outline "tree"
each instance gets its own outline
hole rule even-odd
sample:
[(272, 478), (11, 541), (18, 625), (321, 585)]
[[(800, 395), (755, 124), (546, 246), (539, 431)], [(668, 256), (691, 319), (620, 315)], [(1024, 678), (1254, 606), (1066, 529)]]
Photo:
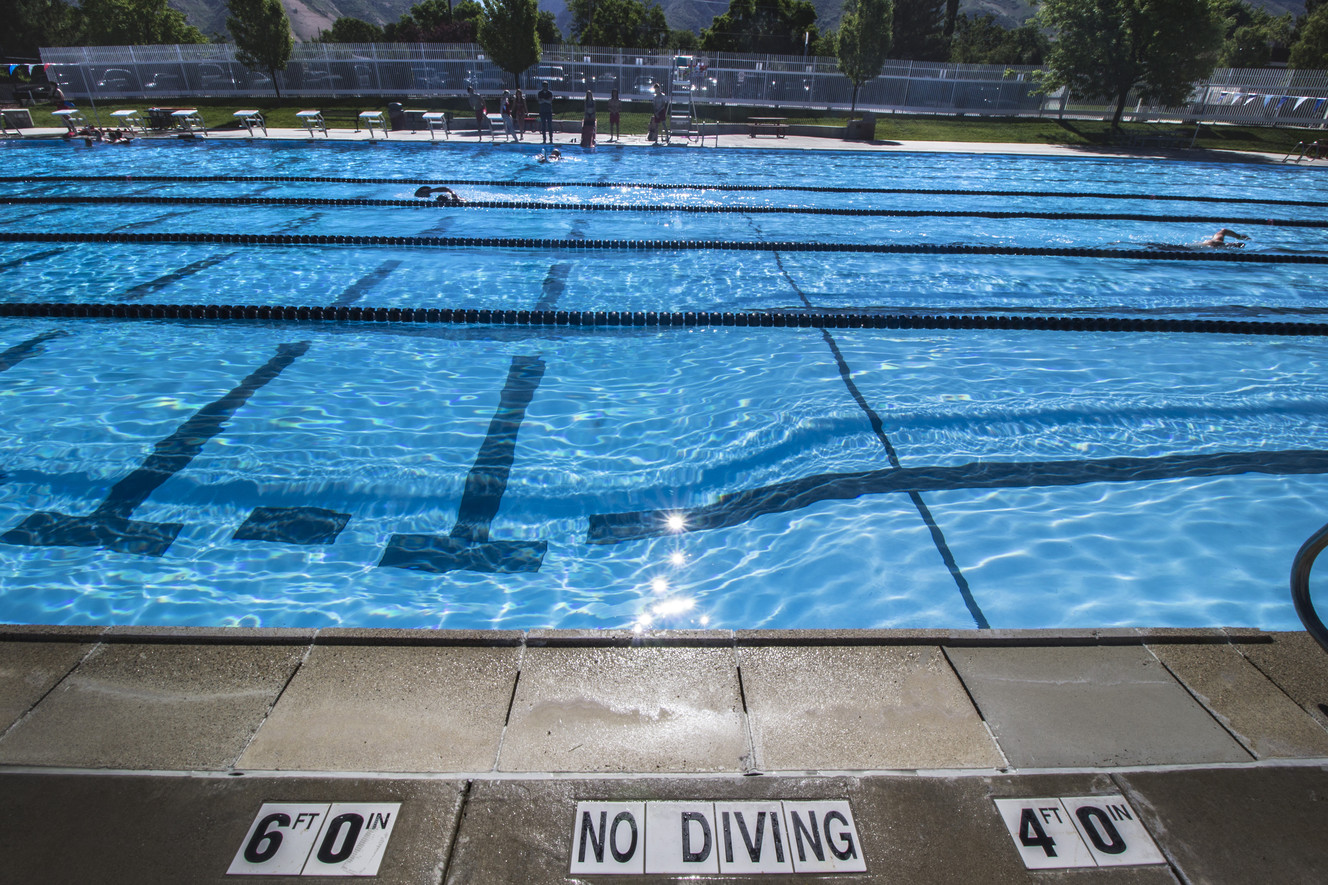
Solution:
[(384, 32), (383, 28), (375, 24), (356, 18), (343, 16), (336, 19), (329, 30), (321, 33), (318, 38), (318, 42), (329, 43), (343, 43), (360, 44), (379, 43), (384, 42)]
[(247, 69), (264, 71), (271, 77), (278, 100), (280, 95), (277, 73), (285, 69), (293, 49), (293, 39), (289, 20), (280, 0), (226, 0), (229, 13), (227, 25), (235, 41), (238, 59)]
[(640, 0), (569, 0), (568, 7), (573, 16), (572, 33), (577, 42), (584, 45), (628, 48), (661, 49), (668, 44), (670, 32), (664, 12), (659, 6), (652, 2), (648, 5)]
[(1056, 33), (1049, 56), (1043, 84), (1048, 87), (1066, 86), (1075, 94), (1087, 97), (1105, 97), (1116, 102), (1111, 127), (1118, 130), (1128, 96), (1133, 89), (1143, 101), (1165, 105), (1183, 104), (1196, 81), (1212, 73), (1222, 42), (1222, 27), (1207, 0), (1045, 0), (1038, 13), (1038, 22)]
[(519, 74), (539, 62), (542, 52), (537, 32), (538, 0), (484, 0), (485, 14), (479, 25), (477, 37), (480, 45), (498, 67), (512, 75), (515, 88), (519, 88)]
[(0, 33), (0, 52), (7, 60), (35, 62), (39, 61), (39, 49), (44, 46), (63, 46), (73, 44), (76, 28), (75, 9), (63, 0), (0, 0), (0, 21), (6, 22), (6, 29)]
[(563, 35), (557, 26), (554, 14), (550, 11), (540, 9), (536, 24), (540, 44), (561, 44), (563, 40)]
[(1223, 23), (1224, 42), (1217, 64), (1222, 67), (1245, 68), (1267, 67), (1272, 60), (1275, 49), (1284, 52), (1291, 42), (1293, 23), (1290, 13), (1277, 18), (1264, 9), (1253, 6), (1245, 0), (1214, 0), (1214, 11)]
[(893, 44), (890, 55), (894, 58), (933, 61), (943, 61), (948, 55), (948, 46), (944, 34), (945, 0), (895, 0), (892, 29), (893, 33)]
[(74, 11), (75, 27), (74, 37), (78, 45), (129, 45), (208, 43), (202, 32), (189, 24), (182, 13), (169, 7), (165, 0), (84, 0)]
[(839, 70), (853, 83), (850, 120), (856, 109), (856, 101), (861, 85), (879, 75), (891, 47), (893, 7), (892, 0), (848, 0), (839, 25), (836, 50)]
[(806, 43), (817, 39), (816, 8), (809, 0), (731, 0), (726, 12), (714, 18), (710, 27), (703, 30), (701, 37), (701, 48), (708, 52), (737, 52), (796, 55), (802, 53)]
[(472, 0), (462, 0), (453, 7), (449, 0), (422, 0), (402, 15), (397, 22), (388, 24), (384, 29), (384, 37), (387, 42), (418, 43), (476, 43), (478, 25), (484, 14), (483, 7)]
[[(1297, 25), (1298, 36), (1291, 48), (1289, 62), (1292, 68), (1328, 69), (1328, 3), (1318, 3)], [(1307, 10), (1311, 9), (1308, 2)]]
[(1048, 40), (1033, 20), (1013, 29), (1004, 28), (992, 15), (973, 16), (959, 15), (951, 42), (949, 62), (959, 64), (1011, 65), (1041, 65), (1049, 49)]

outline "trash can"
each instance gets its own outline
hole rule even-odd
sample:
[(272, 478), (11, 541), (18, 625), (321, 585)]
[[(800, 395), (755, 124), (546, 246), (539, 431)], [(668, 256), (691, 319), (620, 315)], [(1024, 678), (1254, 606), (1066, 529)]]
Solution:
[(845, 140), (870, 142), (875, 140), (876, 114), (871, 112), (864, 112), (860, 120), (849, 121), (845, 137)]
[(392, 131), (399, 131), (405, 129), (405, 116), (402, 103), (398, 102), (392, 102), (388, 104), (388, 111), (389, 123)]
[(172, 128), (174, 124), (174, 120), (172, 116), (174, 108), (151, 108), (147, 110), (148, 118), (148, 127), (154, 130), (166, 130)]

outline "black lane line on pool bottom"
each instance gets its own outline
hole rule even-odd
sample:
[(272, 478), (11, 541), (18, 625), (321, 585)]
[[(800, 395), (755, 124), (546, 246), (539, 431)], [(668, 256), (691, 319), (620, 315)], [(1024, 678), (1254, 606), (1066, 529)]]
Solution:
[(567, 279), (571, 268), (570, 263), (562, 262), (551, 266), (542, 285), (541, 296), (533, 310), (552, 310), (565, 292)]
[[(761, 515), (799, 510), (825, 500), (849, 500), (868, 495), (908, 492), (1059, 487), (1098, 483), (1124, 483), (1259, 474), (1278, 476), (1328, 474), (1328, 450), (1285, 450), (1169, 456), (1023, 462), (976, 462), (963, 465), (889, 469), (851, 473), (817, 475), (724, 496), (714, 504), (687, 510), (657, 510), (590, 515), (588, 543), (607, 544), (738, 525)], [(682, 529), (671, 527), (682, 516)]]
[(6, 371), (21, 362), (42, 352), (44, 344), (48, 341), (71, 334), (62, 330), (53, 330), (33, 337), (11, 347), (0, 353), (0, 372)]
[(501, 574), (539, 571), (547, 548), (547, 541), (495, 541), (489, 539), (490, 526), (498, 511), (514, 459), (517, 437), (528, 406), (544, 375), (545, 365), (540, 357), (518, 356), (513, 358), (500, 400), (476, 459), (467, 477), (456, 521), (450, 535), (400, 534), (393, 535), (378, 565), (439, 573), (462, 570)]
[(388, 260), (347, 287), (332, 304), (333, 307), (350, 306), (379, 285), (404, 262), (400, 260)]
[(0, 272), (4, 272), (21, 266), (27, 263), (40, 260), (61, 254), (67, 250), (62, 248), (42, 251), (11, 261), (0, 263)]
[[(1292, 219), (1263, 217), (1204, 216), (1145, 213), (1096, 213), (1022, 210), (970, 210), (718, 205), (709, 204), (625, 203), (575, 203), (530, 201), (471, 201), (460, 204), (422, 200), (334, 198), (156, 197), (84, 197), (0, 197), (0, 205), (55, 204), (94, 205), (179, 205), (303, 207), (316, 206), (430, 209), (461, 211), (478, 209), (559, 212), (667, 213), (835, 216), (839, 217), (1025, 219), (1101, 221), (1136, 221), (1174, 224), (1185, 223), (1269, 227), (1328, 228), (1328, 219)], [(153, 220), (136, 222), (111, 228), (112, 232), (153, 223), (188, 213), (172, 213)], [(451, 219), (446, 219), (427, 231), (442, 233), (451, 225)]]
[[(950, 574), (970, 615), (979, 629), (990, 629), (990, 623), (973, 595), (972, 591), (929, 507), (917, 491), (909, 491), (910, 500), (927, 528), (937, 551)], [(883, 445), (892, 468), (898, 471), (901, 467), (896, 451), (884, 430), (883, 423), (878, 413), (870, 406), (852, 378), (847, 362), (829, 330), (823, 328), (821, 332), (835, 359), (840, 376), (856, 403), (866, 414), (874, 433)], [(794, 290), (808, 310), (814, 309), (813, 305), (785, 268), (780, 253), (774, 252), (780, 272)], [(760, 229), (753, 222), (753, 226), (760, 235)]]
[(15, 528), (0, 536), (1, 543), (28, 546), (99, 547), (122, 553), (162, 557), (184, 525), (177, 523), (154, 523), (131, 520), (132, 513), (162, 484), (189, 465), (209, 440), (221, 433), (227, 421), (261, 388), (278, 377), (290, 364), (308, 350), (310, 342), (279, 344), (276, 354), (223, 397), (203, 407), (168, 437), (155, 444), (153, 452), (140, 467), (116, 483), (98, 508), (89, 516), (73, 516), (51, 511), (33, 513)]
[(208, 257), (181, 267), (176, 270), (155, 279), (134, 286), (121, 293), (119, 297), (126, 300), (133, 300), (140, 299), (155, 293), (195, 274), (225, 261), (237, 253), (233, 251)]
[(404, 185), (451, 185), (493, 187), (550, 188), (635, 188), (653, 190), (692, 190), (704, 192), (759, 192), (777, 190), (793, 192), (861, 194), (894, 194), (995, 197), (1025, 197), (1196, 202), (1229, 204), (1276, 205), (1328, 208), (1328, 202), (1263, 198), (1224, 197), (1189, 194), (1126, 194), (1115, 192), (1077, 192), (925, 188), (876, 188), (856, 186), (823, 186), (780, 184), (715, 184), (614, 181), (565, 181), (381, 178), (363, 178), (314, 176), (243, 176), (239, 175), (187, 176), (152, 175), (28, 176), (0, 176), (2, 183), (39, 183), (104, 182), (127, 183), (143, 181), (198, 183), (239, 182), (321, 183)]

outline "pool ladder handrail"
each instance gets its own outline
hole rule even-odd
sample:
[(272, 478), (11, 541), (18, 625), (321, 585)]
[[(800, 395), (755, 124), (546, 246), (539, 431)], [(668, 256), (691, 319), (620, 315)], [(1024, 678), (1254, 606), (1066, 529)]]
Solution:
[(1325, 525), (1309, 538), (1298, 551), (1293, 561), (1291, 573), (1291, 589), (1293, 602), (1297, 613), (1306, 629), (1324, 650), (1328, 653), (1328, 630), (1316, 612), (1310, 594), (1309, 583), (1310, 571), (1318, 554), (1328, 545), (1328, 525)]
[(1319, 140), (1312, 142), (1301, 141), (1283, 157), (1282, 164), (1292, 160), (1292, 154), (1295, 154), (1294, 161), (1298, 163), (1303, 159), (1315, 160), (1325, 158), (1324, 151), (1325, 146)]

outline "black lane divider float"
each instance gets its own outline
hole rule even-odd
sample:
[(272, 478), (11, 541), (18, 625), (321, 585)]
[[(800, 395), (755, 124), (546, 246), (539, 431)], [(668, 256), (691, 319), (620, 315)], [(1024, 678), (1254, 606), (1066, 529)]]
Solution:
[(1173, 215), (1137, 213), (1095, 213), (1001, 210), (885, 209), (868, 208), (699, 205), (578, 203), (490, 200), (474, 200), (459, 204), (417, 199), (380, 199), (268, 197), (59, 196), (55, 197), (0, 197), (0, 204), (190, 205), (272, 207), (311, 207), (318, 206), (372, 208), (527, 210), (569, 212), (610, 212), (773, 215), (783, 214), (796, 215), (898, 218), (962, 218), (1112, 221), (1146, 221), (1164, 223), (1196, 223), (1226, 225), (1328, 228), (1328, 219), (1282, 219), (1250, 217)]
[(764, 312), (693, 312), (465, 309), (334, 306), (24, 303), (0, 303), (0, 317), (25, 317), (312, 322), (362, 322), (517, 326), (624, 327), (739, 327), (967, 330), (1206, 333), (1328, 337), (1328, 323), (1319, 323), (1113, 317), (863, 313), (778, 311)]
[(762, 515), (795, 511), (825, 500), (850, 500), (866, 495), (988, 489), (1058, 487), (1102, 482), (1119, 483), (1256, 474), (1283, 476), (1328, 474), (1328, 450), (1288, 450), (1163, 456), (1154, 458), (1122, 457), (1105, 459), (1020, 462), (981, 462), (947, 467), (895, 468), (851, 473), (823, 474), (726, 495), (713, 504), (690, 509), (656, 510), (590, 515), (587, 541), (594, 544), (610, 544), (686, 532), (732, 527)]
[(307, 351), (311, 344), (307, 342), (280, 344), (275, 355), (224, 396), (200, 409), (171, 435), (155, 444), (153, 451), (138, 468), (116, 483), (96, 510), (88, 516), (72, 516), (57, 512), (35, 512), (13, 529), (0, 536), (1, 543), (25, 546), (100, 547), (118, 552), (162, 557), (183, 527), (180, 523), (154, 523), (131, 519), (133, 512), (159, 487), (191, 462), (209, 440), (218, 435), (233, 415), (261, 388), (276, 378), (293, 362)]
[(55, 330), (37, 335), (7, 349), (0, 353), (0, 372), (6, 371), (21, 362), (42, 352), (43, 345), (50, 340), (70, 334), (60, 330)]
[(344, 235), (178, 233), (8, 232), (0, 233), (0, 242), (161, 244), (264, 245), (289, 246), (332, 245), (450, 248), (493, 248), (580, 251), (694, 251), (699, 250), (806, 253), (811, 252), (863, 254), (1022, 256), (1090, 258), (1161, 261), (1204, 261), (1271, 264), (1328, 265), (1328, 254), (1292, 254), (1212, 249), (1178, 250), (989, 246), (961, 244), (852, 244), (803, 242), (688, 240), (622, 240), (508, 237), (423, 237)]
[(438, 573), (462, 570), (502, 574), (538, 571), (547, 549), (547, 541), (490, 540), (489, 531), (505, 491), (515, 455), (517, 437), (527, 409), (544, 375), (546, 365), (539, 357), (517, 356), (512, 359), (506, 383), (500, 395), (500, 400), (476, 459), (467, 477), (456, 521), (448, 536), (420, 534), (393, 534), (379, 562), (379, 566), (402, 568)]
[(1066, 198), (1197, 202), (1223, 204), (1273, 205), (1328, 208), (1328, 201), (1287, 200), (1270, 198), (1245, 198), (1204, 195), (1130, 194), (1103, 192), (1026, 191), (997, 189), (885, 188), (780, 184), (716, 184), (609, 181), (574, 181), (562, 180), (538, 181), (449, 179), (215, 175), (210, 176), (125, 175), (62, 176), (0, 176), (0, 183), (40, 183), (63, 184), (82, 182), (111, 182), (129, 184), (141, 182), (194, 183), (323, 183), (389, 185), (435, 185), (532, 188), (578, 188), (709, 191), (714, 192), (758, 192), (777, 191), (846, 194), (900, 194), (952, 196)]

